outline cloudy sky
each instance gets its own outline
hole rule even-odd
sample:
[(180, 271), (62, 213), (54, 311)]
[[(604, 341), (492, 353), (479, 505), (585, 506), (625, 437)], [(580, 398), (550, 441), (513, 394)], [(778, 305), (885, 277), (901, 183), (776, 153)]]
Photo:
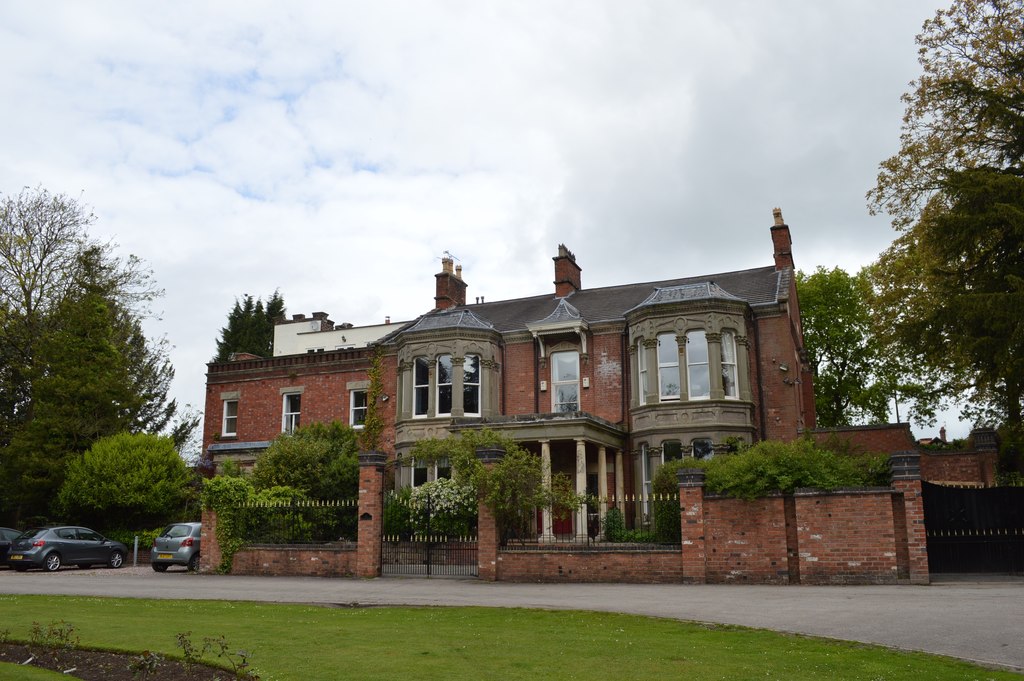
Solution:
[(266, 297), (279, 288), (290, 313), (328, 312), (334, 321), (359, 325), (410, 319), (433, 307), (434, 278), (445, 250), (460, 259), (470, 298), (494, 300), (552, 291), (552, 257), (563, 242), (576, 254), (585, 288), (770, 265), (772, 208), (779, 205), (792, 232), (797, 267), (837, 266), (853, 271), (875, 259), (895, 236), (886, 218), (868, 216), (864, 198), (882, 160), (896, 151), (903, 108), (899, 99), (919, 70), (914, 37), (942, 0), (823, 2), (772, 0), (344, 2), (68, 2), (0, 4), (0, 194), (37, 186), (79, 198), (99, 216), (92, 233), (147, 261), (165, 292), (149, 331), (171, 340), (178, 402), (202, 407), (205, 367), (234, 298), (246, 293)]

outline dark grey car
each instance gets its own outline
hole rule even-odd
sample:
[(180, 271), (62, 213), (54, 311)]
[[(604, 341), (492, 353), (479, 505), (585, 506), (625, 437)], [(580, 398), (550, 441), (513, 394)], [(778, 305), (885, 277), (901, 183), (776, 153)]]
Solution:
[(8, 562), (16, 571), (25, 571), (34, 566), (49, 571), (56, 571), (63, 565), (75, 565), (85, 568), (102, 563), (112, 568), (119, 568), (123, 566), (127, 548), (124, 544), (104, 537), (91, 529), (75, 526), (62, 526), (29, 529), (17, 537), (11, 545), (8, 556)]
[(200, 551), (200, 539), (202, 524), (197, 522), (171, 524), (155, 539), (151, 551), (151, 564), (154, 571), (163, 572), (171, 565), (184, 565), (191, 571), (196, 571), (199, 565)]
[(21, 533), (20, 531), (10, 528), (0, 527), (0, 565), (7, 565), (7, 555), (11, 544)]

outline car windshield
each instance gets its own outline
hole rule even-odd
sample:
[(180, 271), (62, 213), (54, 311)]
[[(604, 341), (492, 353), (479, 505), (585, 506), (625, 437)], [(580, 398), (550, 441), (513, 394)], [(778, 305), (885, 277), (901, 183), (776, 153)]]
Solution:
[(20, 535), (17, 539), (33, 539), (43, 534), (48, 531), (47, 528), (34, 528), (27, 530)]
[(165, 537), (176, 538), (186, 537), (189, 536), (191, 529), (189, 525), (171, 525), (166, 528), (161, 536)]

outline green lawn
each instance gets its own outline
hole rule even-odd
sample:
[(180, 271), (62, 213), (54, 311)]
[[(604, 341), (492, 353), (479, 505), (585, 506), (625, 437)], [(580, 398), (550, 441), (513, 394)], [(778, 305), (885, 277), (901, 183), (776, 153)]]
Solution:
[(626, 615), (569, 611), (474, 608), (384, 608), (346, 609), (239, 602), (179, 601), (4, 595), (0, 597), (0, 638), (6, 630), (11, 639), (29, 639), (33, 621), (45, 626), (62, 620), (73, 625), (83, 646), (135, 651), (150, 650), (178, 657), (177, 634), (190, 631), (193, 644), (202, 645), (203, 637), (224, 637), (234, 649), (248, 650), (252, 664), (265, 681), (363, 679), (530, 679), (787, 679), (941, 680), (988, 679), (1022, 679), (1016, 674), (987, 670), (947, 659), (920, 654), (899, 653), (879, 648), (733, 627), (709, 626)]

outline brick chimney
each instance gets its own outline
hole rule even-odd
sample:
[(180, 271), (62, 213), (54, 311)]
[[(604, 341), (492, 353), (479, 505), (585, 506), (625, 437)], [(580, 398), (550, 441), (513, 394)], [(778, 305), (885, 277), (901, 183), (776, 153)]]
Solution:
[(557, 297), (565, 297), (574, 292), (581, 290), (581, 269), (577, 264), (574, 254), (568, 250), (564, 244), (560, 244), (558, 248), (558, 255), (553, 258), (555, 265), (555, 283)]
[(462, 279), (462, 266), (454, 267), (454, 259), (447, 253), (442, 259), (442, 272), (435, 275), (436, 281), (435, 309), (442, 310), (465, 304), (467, 285)]
[(773, 213), (774, 223), (771, 229), (774, 251), (774, 257), (776, 270), (780, 270), (794, 267), (794, 263), (792, 255), (792, 242), (788, 225), (783, 221), (781, 208), (774, 208)]

